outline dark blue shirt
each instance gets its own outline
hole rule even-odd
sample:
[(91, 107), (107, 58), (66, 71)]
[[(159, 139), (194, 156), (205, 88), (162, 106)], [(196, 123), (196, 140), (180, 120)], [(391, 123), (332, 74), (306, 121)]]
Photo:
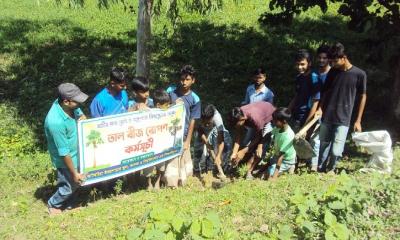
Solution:
[(295, 88), (296, 93), (296, 97), (293, 110), (293, 119), (298, 122), (302, 125), (305, 123), (314, 100), (319, 91), (319, 84), (318, 75), (313, 72), (307, 75), (300, 74), (296, 77)]
[(201, 116), (201, 106), (200, 99), (198, 95), (192, 91), (190, 91), (190, 93), (186, 95), (182, 95), (179, 91), (175, 86), (170, 86), (167, 90), (171, 98), (171, 101), (174, 102), (179, 98), (183, 100), (185, 108), (185, 114), (186, 112), (185, 118), (184, 137), (186, 138), (187, 136), (190, 123), (191, 120), (195, 119), (199, 119)]

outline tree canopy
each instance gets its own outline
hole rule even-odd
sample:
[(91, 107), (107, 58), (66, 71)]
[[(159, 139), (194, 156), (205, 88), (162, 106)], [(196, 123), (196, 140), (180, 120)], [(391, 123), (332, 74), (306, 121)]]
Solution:
[(391, 80), (393, 81), (392, 96), (392, 105), (391, 107), (393, 115), (400, 120), (400, 72), (398, 69), (400, 65), (400, 4), (398, 0), (295, 0), (270, 0), (269, 5), (270, 11), (266, 12), (260, 16), (259, 21), (263, 24), (270, 24), (274, 25), (287, 24), (291, 23), (295, 16), (313, 7), (319, 7), (325, 13), (328, 9), (328, 4), (333, 3), (340, 4), (338, 13), (344, 16), (349, 17), (348, 26), (351, 30), (368, 34), (368, 38), (359, 44), (364, 44), (370, 47), (369, 56), (367, 60), (372, 63), (386, 69), (392, 73)]
[(359, 31), (367, 31), (378, 25), (382, 28), (382, 25), (391, 29), (399, 31), (400, 27), (400, 20), (399, 9), (400, 5), (397, 0), (379, 0), (375, 1), (369, 0), (296, 0), (298, 1), (290, 0), (271, 0), (269, 4), (270, 10), (281, 10), (277, 12), (266, 12), (260, 17), (260, 21), (266, 23), (289, 23), (293, 20), (294, 16), (311, 8), (317, 6), (325, 13), (328, 9), (328, 3), (339, 3), (341, 4), (339, 8), (338, 13), (344, 16), (350, 17), (349, 26), (351, 29)]

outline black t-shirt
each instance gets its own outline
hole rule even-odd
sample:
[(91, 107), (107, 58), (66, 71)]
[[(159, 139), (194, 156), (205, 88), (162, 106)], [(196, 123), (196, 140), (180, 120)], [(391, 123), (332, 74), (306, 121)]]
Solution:
[(323, 122), (334, 124), (349, 126), (356, 96), (360, 94), (366, 93), (366, 88), (367, 80), (366, 73), (362, 70), (355, 66), (352, 66), (347, 72), (332, 68), (328, 73), (325, 84), (322, 89), (322, 96), (325, 98), (323, 106)]

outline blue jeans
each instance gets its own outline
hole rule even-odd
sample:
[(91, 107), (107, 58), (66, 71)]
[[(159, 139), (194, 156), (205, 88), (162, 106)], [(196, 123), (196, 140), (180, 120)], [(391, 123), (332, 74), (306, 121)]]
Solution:
[[(320, 133), (319, 129), (315, 132), (314, 132), (310, 139), (310, 143), (313, 148), (313, 153), (314, 151), (315, 156), (311, 158), (311, 160), (310, 164), (313, 168), (313, 166), (318, 166), (320, 150)], [(327, 159), (329, 154), (330, 148), (330, 143), (325, 149), (322, 157), (320, 158), (324, 159)]]
[[(336, 166), (336, 164), (342, 156), (349, 127), (342, 125), (336, 125), (322, 122), (320, 129), (320, 146), (318, 166), (319, 170), (323, 172), (334, 170)], [(332, 146), (329, 153), (329, 157), (327, 153), (326, 155), (326, 150), (330, 147), (328, 146)]]
[[(288, 172), (289, 174), (293, 174), (295, 169), (296, 161), (298, 160), (294, 159), (291, 160), (283, 159), (279, 170), (279, 174), (283, 173), (284, 172)], [(272, 156), (268, 161), (267, 166), (268, 167), (267, 170), (268, 175), (271, 177), (273, 176), (276, 170), (276, 165), (279, 157), (275, 155), (276, 156)]]
[(69, 207), (69, 206), (72, 202), (73, 198), (72, 197), (74, 192), (75, 192), (79, 185), (74, 182), (70, 173), (68, 169), (66, 168), (57, 168), (57, 190), (53, 195), (48, 201), (48, 206), (54, 208), (64, 208)]

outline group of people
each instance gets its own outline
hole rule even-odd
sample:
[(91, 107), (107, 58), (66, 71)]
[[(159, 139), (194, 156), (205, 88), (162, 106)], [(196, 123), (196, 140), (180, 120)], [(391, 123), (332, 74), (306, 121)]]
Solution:
[[(187, 176), (213, 171), (218, 178), (225, 179), (226, 172), (244, 161), (247, 165), (246, 179), (251, 179), (257, 176), (273, 180), (285, 172), (294, 173), (298, 159), (293, 143), (296, 133), (314, 118), (321, 118), (304, 136), (313, 146), (314, 157), (306, 159), (312, 172), (333, 172), (342, 154), (350, 125), (354, 106), (356, 101), (358, 108), (355, 112), (354, 131), (361, 131), (361, 122), (366, 100), (366, 72), (351, 64), (342, 44), (338, 43), (331, 46), (323, 45), (318, 48), (316, 57), (317, 67), (313, 69), (311, 54), (306, 50), (302, 49), (297, 52), (294, 61), (298, 74), (295, 78), (295, 94), (289, 106), (276, 108), (273, 104), (276, 96), (266, 85), (267, 75), (263, 68), (256, 69), (252, 75), (252, 82), (247, 88), (242, 105), (231, 109), (226, 121), (234, 132), (233, 142), (221, 115), (213, 104), (201, 104), (200, 97), (191, 89), (196, 80), (196, 72), (192, 66), (186, 65), (179, 72), (180, 80), (166, 89), (155, 89), (150, 96), (148, 79), (141, 77), (129, 79), (126, 71), (117, 67), (111, 69), (109, 84), (95, 96), (90, 105), (90, 114), (92, 118), (134, 111), (142, 111), (154, 108), (167, 109), (171, 104), (184, 103), (186, 114), (184, 128), (183, 151), (182, 155), (165, 163), (143, 170), (149, 188), (159, 188), (161, 181), (170, 188), (185, 184)], [(53, 164), (57, 169), (58, 189), (48, 201), (48, 207), (51, 214), (72, 208), (72, 197), (80, 182), (84, 181), (84, 176), (77, 171), (78, 161), (77, 150), (78, 146), (76, 121), (87, 119), (78, 106), (87, 100), (88, 96), (72, 83), (63, 83), (58, 86), (59, 97), (54, 102), (45, 120), (45, 132), (48, 144), (48, 148)], [(194, 138), (194, 157), (192, 161), (190, 148), (192, 138)], [(127, 86), (129, 82), (133, 95), (132, 99), (128, 98)], [(267, 151), (272, 152), (272, 156), (265, 160)], [(259, 164), (264, 159), (265, 164)]]

